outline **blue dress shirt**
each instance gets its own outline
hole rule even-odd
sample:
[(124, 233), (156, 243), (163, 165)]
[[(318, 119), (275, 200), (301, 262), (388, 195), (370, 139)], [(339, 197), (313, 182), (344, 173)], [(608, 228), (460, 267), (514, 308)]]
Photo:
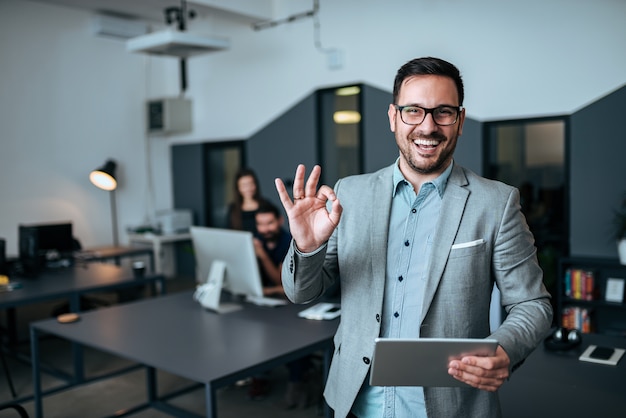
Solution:
[[(394, 186), (388, 235), (387, 259), (381, 330), (381, 338), (419, 338), (425, 282), (429, 279), (426, 275), (435, 227), (440, 212), (444, 190), (453, 166), (452, 162), (441, 175), (432, 181), (424, 183), (416, 195), (412, 186), (403, 176), (396, 161), (393, 178)], [(351, 410), (358, 418), (426, 417), (423, 387), (387, 387), (369, 386), (369, 376), (367, 376)]]

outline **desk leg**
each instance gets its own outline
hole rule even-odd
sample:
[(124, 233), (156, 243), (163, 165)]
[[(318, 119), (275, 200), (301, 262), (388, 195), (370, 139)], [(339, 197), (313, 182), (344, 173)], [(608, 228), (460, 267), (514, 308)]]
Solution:
[(14, 353), (16, 349), (18, 343), (17, 326), (17, 322), (16, 307), (10, 307), (6, 309), (8, 342), (11, 352)]
[[(75, 384), (82, 383), (84, 380), (84, 371), (83, 350), (81, 345), (75, 342), (71, 343), (72, 358), (74, 371), (73, 382)], [(70, 312), (79, 313), (80, 311), (80, 299), (81, 295), (75, 292), (70, 298)]]
[(166, 280), (165, 276), (163, 275), (161, 275), (160, 279), (157, 283), (158, 287), (158, 289), (156, 289), (155, 296), (158, 295), (164, 295), (167, 293)]
[(150, 272), (154, 273), (156, 272), (155, 257), (154, 251), (151, 251), (149, 256), (150, 264)]
[(152, 298), (153, 297), (161, 296), (166, 294), (167, 293), (165, 276), (161, 275), (157, 278), (157, 279), (153, 280), (149, 283), (149, 287)]
[(206, 418), (213, 418), (217, 417), (216, 393), (216, 391), (211, 383), (206, 383), (205, 386), (206, 411)]
[(162, 264), (163, 252), (162, 245), (159, 239), (152, 243), (154, 247), (155, 265), (155, 272), (158, 274), (163, 274), (163, 268)]
[(32, 368), (32, 375), (34, 390), (34, 406), (36, 418), (43, 418), (42, 398), (41, 381), (41, 376), (39, 350), (39, 334), (32, 326), (30, 329), (31, 346)]
[(152, 404), (157, 401), (157, 384), (156, 371), (154, 367), (150, 367), (146, 366), (146, 382), (147, 388), (146, 386), (148, 402), (151, 406)]

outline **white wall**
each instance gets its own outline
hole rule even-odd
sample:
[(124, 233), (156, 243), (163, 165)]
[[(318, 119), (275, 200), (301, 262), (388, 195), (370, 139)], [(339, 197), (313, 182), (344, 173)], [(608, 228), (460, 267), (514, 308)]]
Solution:
[[(169, 144), (179, 142), (246, 138), (317, 88), (361, 81), (390, 91), (396, 69), (413, 56), (438, 55), (457, 64), (465, 77), (467, 115), (478, 120), (494, 120), (570, 113), (626, 83), (626, 24), (626, 1), (600, 0), (589, 2), (554, 0), (505, 1), (501, 0), (320, 0), (320, 39), (325, 48), (338, 48), (344, 56), (343, 69), (329, 70), (325, 55), (315, 48), (312, 18), (256, 32), (240, 22), (206, 20), (190, 21), (190, 31), (212, 33), (231, 39), (231, 50), (190, 58), (187, 96), (193, 100), (194, 131), (188, 134), (169, 138), (146, 138), (143, 108), (146, 98), (178, 95), (179, 88), (178, 62), (175, 58), (151, 57), (127, 53), (123, 42), (91, 35), (91, 13), (27, 0), (0, 0), (0, 237), (7, 239), (7, 253), (17, 255), (17, 224), (72, 219), (77, 237), (87, 246), (111, 244), (109, 196), (88, 183), (87, 173), (110, 157), (118, 160), (121, 184), (117, 194), (120, 229), (147, 221), (154, 210), (171, 208)], [(311, 0), (275, 0), (276, 18), (311, 9)], [(287, 133), (297, 140), (298, 132)]]

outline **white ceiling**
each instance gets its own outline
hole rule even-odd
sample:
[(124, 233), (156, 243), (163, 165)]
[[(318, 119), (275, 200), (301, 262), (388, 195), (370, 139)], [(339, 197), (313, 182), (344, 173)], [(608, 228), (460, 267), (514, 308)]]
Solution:
[[(34, 0), (40, 2), (103, 13), (117, 14), (148, 21), (164, 23), (164, 9), (170, 7), (181, 7), (181, 0)], [(187, 8), (195, 11), (201, 17), (212, 16), (240, 21), (248, 24), (272, 19), (271, 13), (272, 9), (271, 0), (187, 0)]]

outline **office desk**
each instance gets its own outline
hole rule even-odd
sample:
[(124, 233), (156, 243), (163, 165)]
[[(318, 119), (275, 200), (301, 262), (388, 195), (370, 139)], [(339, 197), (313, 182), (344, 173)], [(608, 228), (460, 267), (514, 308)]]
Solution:
[(80, 310), (79, 301), (81, 295), (94, 292), (114, 290), (137, 286), (142, 283), (150, 284), (157, 283), (164, 287), (165, 283), (162, 276), (154, 274), (147, 274), (140, 279), (133, 277), (131, 266), (119, 266), (103, 263), (85, 263), (74, 266), (43, 270), (37, 278), (22, 278), (16, 277), (11, 279), (21, 282), (22, 287), (9, 292), (0, 293), (0, 309), (14, 308), (18, 306), (50, 300), (65, 298), (69, 299), (71, 312), (76, 312)]
[(626, 357), (622, 357), (616, 367), (579, 361), (578, 356), (591, 344), (621, 348), (626, 348), (626, 338), (585, 334), (581, 345), (574, 350), (562, 352), (549, 352), (541, 345), (529, 356), (525, 362), (500, 389), (500, 396), (504, 418), (553, 417), (586, 418), (590, 417), (614, 418), (626, 416)]
[(191, 233), (182, 233), (167, 235), (162, 235), (151, 233), (146, 233), (142, 234), (129, 234), (128, 237), (131, 245), (143, 246), (144, 249), (148, 244), (153, 252), (154, 270), (156, 273), (165, 275), (169, 277), (174, 276), (176, 272), (175, 257), (172, 250), (166, 253), (165, 248), (179, 242), (186, 242), (191, 240)]
[(42, 417), (44, 412), (41, 389), (38, 340), (42, 334), (51, 334), (146, 365), (147, 381), (147, 403), (128, 410), (133, 413), (139, 410), (152, 407), (181, 417), (183, 413), (157, 397), (155, 368), (204, 384), (206, 400), (206, 417), (216, 417), (215, 393), (218, 388), (319, 350), (325, 350), (328, 361), (332, 350), (332, 340), (339, 321), (316, 321), (301, 319), (296, 315), (304, 306), (290, 305), (273, 308), (245, 305), (245, 309), (232, 313), (219, 315), (205, 309), (192, 299), (190, 291), (84, 313), (80, 321), (72, 324), (61, 324), (51, 319), (30, 324), (33, 361), (33, 380), (35, 387), (35, 409), (37, 417)]
[[(165, 290), (165, 280), (163, 276), (146, 273), (141, 279), (133, 277), (132, 269), (128, 266), (117, 266), (112, 264), (96, 263), (85, 263), (77, 266), (43, 270), (37, 278), (22, 279), (14, 278), (22, 283), (22, 287), (9, 292), (0, 293), (0, 310), (7, 309), (7, 327), (9, 331), (9, 339), (14, 342), (17, 340), (16, 319), (15, 309), (20, 306), (58, 299), (68, 299), (70, 312), (80, 312), (80, 297), (89, 293), (117, 290), (134, 287), (144, 284), (151, 284), (153, 295)], [(79, 346), (73, 344), (72, 349), (75, 382), (81, 382), (84, 377), (82, 351)], [(26, 397), (19, 400), (29, 399)]]
[(151, 248), (144, 247), (124, 246), (104, 246), (102, 247), (96, 247), (86, 248), (74, 254), (74, 258), (79, 261), (88, 262), (93, 262), (113, 260), (117, 265), (121, 265), (121, 259), (125, 258), (145, 255), (149, 257), (150, 261), (150, 271), (155, 271), (155, 260), (154, 253)]

